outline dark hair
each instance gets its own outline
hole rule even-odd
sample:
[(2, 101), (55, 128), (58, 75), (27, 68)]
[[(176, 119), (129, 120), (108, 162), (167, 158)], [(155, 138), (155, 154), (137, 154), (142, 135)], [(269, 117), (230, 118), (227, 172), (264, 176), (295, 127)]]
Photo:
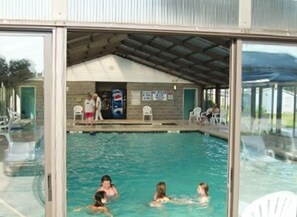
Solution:
[(99, 207), (104, 206), (104, 202), (103, 204), (102, 199), (106, 198), (106, 192), (104, 191), (98, 191), (97, 193), (96, 191), (95, 197), (94, 195), (96, 201), (94, 205), (95, 207)]
[(159, 182), (156, 186), (157, 194), (157, 198), (162, 198), (166, 196), (166, 183), (164, 182)]
[(111, 176), (105, 175), (103, 177), (102, 175), (101, 182), (101, 183), (105, 181), (110, 181), (110, 184), (112, 182), (111, 178), (109, 177)]
[(109, 175), (105, 175), (103, 176), (102, 176), (101, 180), (101, 184), (105, 181), (109, 181), (110, 182), (110, 186), (113, 187), (114, 185), (113, 186), (112, 181)]

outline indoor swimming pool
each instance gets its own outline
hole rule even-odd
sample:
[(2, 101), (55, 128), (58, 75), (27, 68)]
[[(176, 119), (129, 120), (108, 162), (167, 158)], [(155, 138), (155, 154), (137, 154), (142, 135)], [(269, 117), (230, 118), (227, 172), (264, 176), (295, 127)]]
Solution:
[[(158, 217), (162, 216), (169, 217), (188, 217), (192, 216), (199, 217), (221, 217), (226, 215), (226, 200), (227, 160), (228, 150), (227, 141), (193, 132), (195, 133), (171, 133), (98, 133), (93, 136), (86, 134), (67, 134), (67, 196), (68, 216), (75, 217), (89, 216), (88, 209), (83, 209), (78, 212), (74, 209), (88, 206), (93, 203), (93, 197), (100, 184), (101, 176), (107, 174), (111, 176), (112, 180), (120, 194), (118, 198), (108, 202), (107, 206), (115, 217)], [(210, 203), (206, 208), (196, 204), (165, 204), (160, 208), (153, 208), (149, 206), (155, 192), (155, 186), (160, 181), (166, 181), (168, 196), (185, 201), (197, 201), (196, 187), (201, 182), (207, 182), (210, 187)]]

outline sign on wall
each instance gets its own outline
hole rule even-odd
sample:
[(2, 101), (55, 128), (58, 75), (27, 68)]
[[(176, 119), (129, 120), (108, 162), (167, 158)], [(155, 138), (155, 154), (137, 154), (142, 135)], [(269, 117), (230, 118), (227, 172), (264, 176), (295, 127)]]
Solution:
[(141, 104), (140, 99), (140, 91), (131, 91), (131, 105), (140, 105)]
[(167, 101), (167, 92), (165, 91), (153, 91), (152, 93), (153, 101)]
[(152, 99), (152, 91), (142, 91), (142, 101), (151, 101)]

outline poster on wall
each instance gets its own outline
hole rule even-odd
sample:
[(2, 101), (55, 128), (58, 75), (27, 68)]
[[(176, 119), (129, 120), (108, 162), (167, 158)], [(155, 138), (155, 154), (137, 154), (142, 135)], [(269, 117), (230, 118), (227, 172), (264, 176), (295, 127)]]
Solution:
[(165, 91), (153, 91), (152, 93), (153, 101), (167, 101), (167, 92)]
[(140, 91), (131, 91), (131, 105), (140, 105), (141, 104), (140, 101)]
[(173, 100), (173, 94), (168, 94), (167, 98), (168, 96), (168, 100)]
[(142, 91), (142, 101), (151, 101), (152, 99), (152, 91)]

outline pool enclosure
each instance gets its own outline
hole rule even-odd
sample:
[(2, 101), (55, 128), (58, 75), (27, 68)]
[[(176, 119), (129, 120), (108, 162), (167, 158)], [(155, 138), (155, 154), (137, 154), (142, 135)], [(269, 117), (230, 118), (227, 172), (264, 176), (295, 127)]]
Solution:
[[(169, 117), (156, 113), (155, 119), (187, 119), (191, 107), (199, 106), (206, 110), (212, 103), (217, 103), (222, 110), (228, 111), (228, 134), (229, 142), (227, 195), (228, 207), (225, 216), (240, 216), (245, 208), (256, 199), (274, 191), (268, 183), (273, 179), (277, 180), (277, 191), (287, 190), (296, 194), (296, 175), (292, 172), (296, 163), (289, 164), (283, 159), (296, 160), (296, 148), (297, 40), (297, 0), (221, 0), (217, 1), (197, 0), (155, 0), (151, 1), (141, 0), (42, 0), (1, 0), (0, 6), (0, 135), (4, 135), (0, 141), (0, 162), (4, 168), (0, 175), (6, 179), (0, 186), (0, 204), (3, 215), (7, 216), (11, 213), (30, 217), (33, 207), (25, 205), (18, 210), (11, 206), (14, 199), (6, 187), (34, 186), (33, 190), (28, 188), (24, 197), (39, 197), (38, 214), (48, 216), (66, 216), (66, 125), (74, 105), (80, 103), (86, 92), (98, 90), (103, 91), (116, 83), (118, 87), (126, 90), (127, 104), (124, 119), (142, 119), (140, 109), (146, 102), (131, 100), (134, 96), (142, 91), (163, 90), (173, 97), (162, 105), (162, 109), (166, 111), (173, 106), (178, 107)], [(10, 174), (12, 167), (22, 168), (15, 177)], [(188, 106), (184, 99), (194, 95), (192, 104)], [(244, 138), (248, 140), (259, 139), (257, 144), (246, 142)], [(24, 127), (28, 130), (21, 134), (16, 129)], [(151, 102), (153, 106), (160, 106), (155, 102)], [(15, 141), (6, 139), (10, 135)], [(100, 69), (102, 73), (93, 73)], [(250, 182), (250, 177), (256, 178)], [(283, 172), (278, 170), (284, 167)]]

